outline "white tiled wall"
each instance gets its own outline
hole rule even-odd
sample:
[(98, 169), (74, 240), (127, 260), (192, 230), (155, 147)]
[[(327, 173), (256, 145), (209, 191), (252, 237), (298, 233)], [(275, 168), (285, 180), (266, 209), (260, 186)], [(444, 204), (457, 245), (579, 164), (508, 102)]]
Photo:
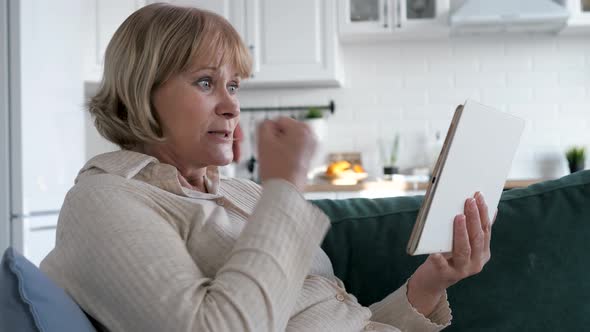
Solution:
[[(379, 163), (377, 140), (397, 132), (401, 133), (400, 166), (404, 168), (423, 165), (428, 161), (427, 151), (436, 131), (441, 130), (445, 134), (455, 106), (470, 97), (527, 119), (527, 127), (510, 174), (511, 178), (556, 177), (568, 173), (563, 151), (572, 144), (582, 144), (590, 148), (590, 37), (501, 37), (483, 36), (476, 38), (443, 40), (424, 42), (385, 42), (366, 44), (342, 45), (341, 55), (347, 82), (343, 88), (305, 89), (243, 90), (240, 93), (242, 107), (258, 106), (323, 104), (332, 99), (336, 104), (336, 113), (328, 119), (328, 137), (323, 143), (323, 152), (362, 151), (367, 169), (378, 173)], [(244, 160), (250, 156), (250, 144), (244, 142)], [(248, 129), (249, 115), (242, 113), (244, 126)]]

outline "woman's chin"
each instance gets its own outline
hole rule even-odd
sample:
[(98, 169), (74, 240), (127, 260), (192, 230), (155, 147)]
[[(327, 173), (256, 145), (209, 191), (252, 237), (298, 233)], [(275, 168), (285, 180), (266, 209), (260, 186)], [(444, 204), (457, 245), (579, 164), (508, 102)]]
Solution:
[(230, 152), (229, 154), (227, 153), (220, 154), (212, 158), (212, 162), (211, 164), (215, 166), (225, 166), (229, 164), (233, 161), (233, 153)]

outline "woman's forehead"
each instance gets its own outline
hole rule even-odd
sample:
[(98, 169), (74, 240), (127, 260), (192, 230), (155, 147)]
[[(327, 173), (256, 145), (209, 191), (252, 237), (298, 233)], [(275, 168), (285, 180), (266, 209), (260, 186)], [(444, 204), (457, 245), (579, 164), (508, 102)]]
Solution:
[(194, 59), (190, 64), (188, 68), (188, 72), (192, 73), (203, 70), (210, 70), (218, 72), (222, 72), (226, 71), (233, 75), (238, 75), (236, 66), (230, 62), (222, 62), (223, 59), (221, 55), (215, 59)]

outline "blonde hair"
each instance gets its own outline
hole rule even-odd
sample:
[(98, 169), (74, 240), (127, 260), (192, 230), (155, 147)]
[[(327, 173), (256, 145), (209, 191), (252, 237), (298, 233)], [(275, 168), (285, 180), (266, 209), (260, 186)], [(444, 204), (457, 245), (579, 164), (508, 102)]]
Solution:
[(106, 49), (104, 65), (104, 74), (99, 90), (89, 101), (88, 108), (93, 117), (96, 128), (103, 137), (125, 149), (130, 149), (141, 143), (163, 141), (162, 129), (151, 101), (153, 91), (172, 76), (187, 70), (194, 61), (219, 61), (216, 66), (228, 63), (235, 67), (242, 78), (250, 76), (252, 62), (249, 52), (236, 31), (225, 19), (214, 13), (193, 8), (157, 3), (141, 8), (128, 17), (114, 34)]

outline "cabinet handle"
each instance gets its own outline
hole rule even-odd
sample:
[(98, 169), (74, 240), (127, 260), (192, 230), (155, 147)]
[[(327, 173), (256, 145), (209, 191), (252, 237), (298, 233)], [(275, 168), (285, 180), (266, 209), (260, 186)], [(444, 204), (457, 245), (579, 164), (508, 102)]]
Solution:
[(383, 26), (384, 28), (388, 28), (388, 1), (390, 0), (384, 0), (383, 7), (383, 15), (384, 21)]

